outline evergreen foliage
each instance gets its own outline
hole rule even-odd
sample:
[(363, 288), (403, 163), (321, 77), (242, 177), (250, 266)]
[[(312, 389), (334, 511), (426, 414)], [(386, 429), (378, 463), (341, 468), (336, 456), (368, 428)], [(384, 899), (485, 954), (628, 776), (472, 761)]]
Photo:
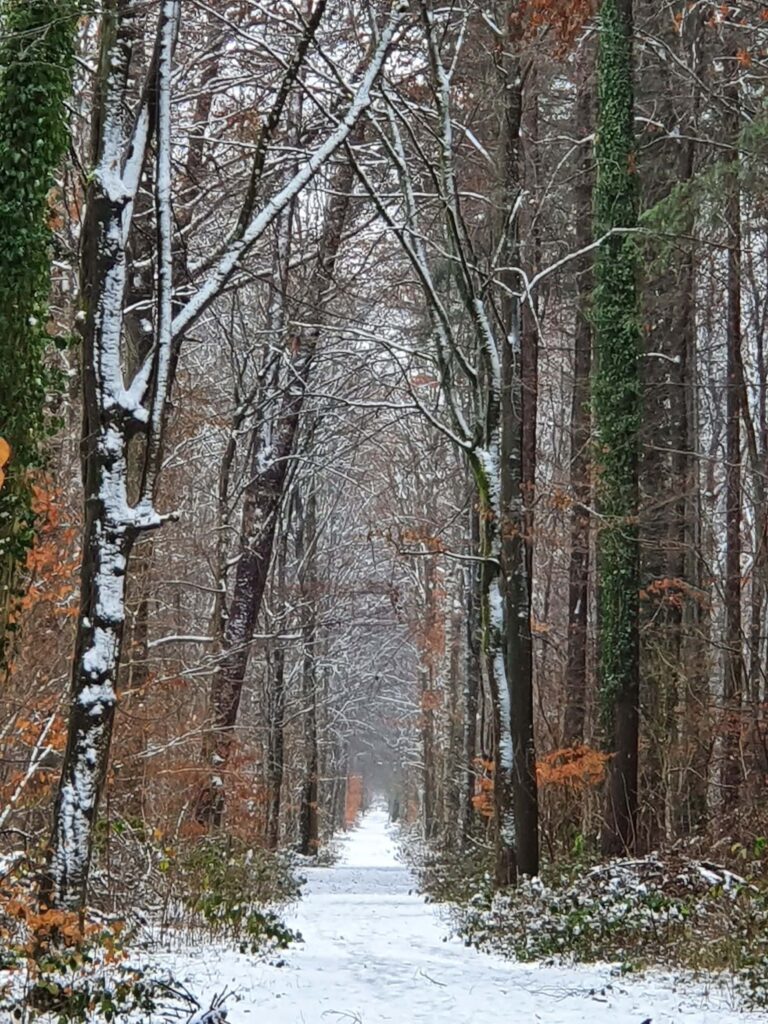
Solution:
[(0, 584), (4, 589), (0, 601), (6, 612), (13, 597), (15, 570), (32, 541), (34, 524), (28, 471), (40, 463), (43, 443), (50, 421), (46, 414), (46, 398), (56, 381), (45, 360), (52, 341), (47, 329), (50, 279), (50, 218), (55, 174), (67, 150), (69, 140), (65, 105), (70, 94), (74, 53), (73, 42), (80, 5), (79, 0), (0, 0), (0, 236), (3, 242), (0, 252), (0, 434), (11, 444), (12, 454), (7, 483), (0, 493)]

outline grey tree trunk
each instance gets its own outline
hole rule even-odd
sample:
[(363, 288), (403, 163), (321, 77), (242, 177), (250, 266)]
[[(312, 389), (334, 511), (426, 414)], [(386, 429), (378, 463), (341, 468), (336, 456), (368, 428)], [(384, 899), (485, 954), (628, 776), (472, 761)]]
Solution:
[[(736, 147), (732, 161), (733, 171), (728, 177), (728, 193), (726, 207), (726, 224), (728, 235), (727, 297), (726, 464), (726, 559), (724, 589), (725, 627), (723, 658), (723, 750), (722, 793), (723, 809), (726, 815), (732, 815), (738, 806), (742, 774), (741, 758), (743, 685), (741, 554), (742, 498), (741, 435), (741, 383), (743, 379), (742, 354), (741, 290), (742, 286), (742, 240), (740, 183), (738, 170), (739, 154)], [(730, 138), (737, 147), (740, 128), (739, 107), (739, 87), (737, 82), (728, 90), (734, 114), (731, 118)]]
[[(590, 570), (590, 511), (592, 500), (590, 439), (591, 429), (590, 393), (592, 331), (589, 311), (593, 286), (592, 253), (586, 253), (575, 262), (577, 298), (576, 303), (570, 433), (570, 481), (573, 504), (571, 512), (569, 567), (568, 628), (566, 667), (566, 702), (563, 731), (564, 746), (575, 746), (583, 743), (587, 702), (589, 588)], [(577, 250), (584, 250), (592, 241), (593, 146), (582, 141), (578, 180), (574, 190), (575, 243)], [(590, 85), (594, 63), (591, 47), (585, 42), (578, 62), (575, 134), (579, 140), (587, 140), (594, 132), (594, 92)]]
[(469, 551), (472, 558), (466, 571), (467, 583), (465, 590), (466, 632), (463, 701), (462, 767), (463, 777), (460, 805), (460, 842), (465, 850), (473, 831), (475, 783), (477, 775), (476, 759), (478, 755), (477, 732), (478, 707), (481, 679), (481, 619), (480, 598), (479, 537), (480, 529), (476, 504), (476, 492), (473, 487), (470, 502)]
[(318, 700), (318, 679), (317, 656), (318, 639), (317, 514), (315, 491), (311, 489), (304, 500), (299, 489), (296, 494), (297, 525), (296, 542), (296, 556), (299, 563), (299, 592), (301, 604), (300, 613), (302, 640), (302, 691), (304, 745), (303, 774), (300, 789), (298, 851), (304, 855), (316, 855), (319, 847), (318, 790), (318, 773), (319, 769), (317, 708)]

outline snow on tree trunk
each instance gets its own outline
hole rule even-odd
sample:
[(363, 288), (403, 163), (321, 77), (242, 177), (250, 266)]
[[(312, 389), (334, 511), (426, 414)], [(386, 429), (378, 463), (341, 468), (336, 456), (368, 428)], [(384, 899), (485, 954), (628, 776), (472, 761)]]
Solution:
[[(371, 99), (371, 91), (405, 11), (398, 8), (390, 16), (343, 117), (287, 184), (245, 221), (183, 306), (173, 316), (173, 219), (171, 207), (171, 88), (174, 48), (181, 20), (181, 0), (162, 0), (154, 52), (143, 91), (133, 79), (132, 55), (140, 23), (141, 0), (109, 0), (101, 17), (102, 41), (96, 91), (95, 164), (88, 189), (82, 265), (86, 314), (84, 318), (84, 466), (86, 507), (81, 601), (73, 666), (68, 741), (55, 808), (48, 869), (40, 893), (47, 905), (78, 909), (85, 901), (95, 819), (108, 765), (125, 617), (125, 584), (129, 555), (138, 535), (163, 523), (153, 503), (161, 460), (163, 428), (180, 339), (223, 290), (250, 249), (344, 143)], [(154, 345), (126, 388), (124, 378), (124, 301), (134, 205), (153, 127), (155, 134), (155, 198), (157, 239), (154, 326)], [(129, 445), (140, 436), (145, 444), (139, 498), (131, 505), (127, 492)], [(289, 434), (298, 415), (302, 387), (290, 389), (283, 419)], [(137, 112), (131, 117), (131, 99), (141, 94)]]
[[(102, 114), (96, 146), (97, 160), (88, 195), (83, 272), (88, 313), (84, 325), (84, 424), (85, 518), (81, 594), (72, 677), (68, 740), (56, 802), (48, 870), (42, 893), (47, 904), (79, 910), (85, 902), (94, 824), (106, 775), (116, 702), (116, 685), (125, 620), (125, 582), (129, 555), (139, 533), (162, 524), (152, 504), (152, 480), (167, 383), (164, 374), (170, 352), (170, 184), (158, 190), (160, 237), (158, 339), (152, 359), (157, 397), (149, 409), (144, 405), (146, 377), (140, 375), (129, 390), (124, 385), (121, 361), (121, 340), (126, 270), (126, 246), (147, 141), (148, 111), (143, 107), (130, 135), (124, 106), (136, 29), (135, 4), (123, 3), (112, 6), (104, 19), (99, 85)], [(170, 138), (170, 78), (179, 4), (164, 2), (158, 29), (158, 168), (168, 174)], [(137, 504), (128, 500), (128, 445), (139, 432), (147, 438), (146, 480)]]

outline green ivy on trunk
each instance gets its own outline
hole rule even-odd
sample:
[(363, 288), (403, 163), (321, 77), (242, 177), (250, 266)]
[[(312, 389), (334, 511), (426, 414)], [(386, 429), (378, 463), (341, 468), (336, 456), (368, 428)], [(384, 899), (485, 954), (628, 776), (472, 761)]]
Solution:
[(46, 413), (47, 396), (58, 384), (45, 358), (52, 342), (47, 329), (50, 279), (51, 210), (54, 178), (67, 150), (69, 136), (65, 101), (70, 97), (75, 35), (81, 0), (0, 0), (0, 240), (0, 435), (11, 444), (12, 456), (7, 479), (0, 493), (0, 650), (4, 650), (9, 610), (15, 597), (17, 571), (34, 536), (34, 517), (31, 505), (29, 471), (41, 463), (43, 441), (52, 422)]
[(603, 844), (606, 853), (620, 852), (633, 846), (637, 797), (638, 661), (638, 434), (640, 418), (639, 348), (640, 330), (637, 290), (638, 249), (631, 231), (637, 224), (637, 193), (633, 115), (632, 24), (631, 0), (602, 0), (598, 83), (599, 107), (596, 144), (595, 237), (609, 236), (601, 245), (597, 256), (594, 307), (596, 362), (593, 396), (596, 437), (596, 489), (598, 508), (598, 580), (599, 672), (602, 719), (608, 747), (613, 752)]

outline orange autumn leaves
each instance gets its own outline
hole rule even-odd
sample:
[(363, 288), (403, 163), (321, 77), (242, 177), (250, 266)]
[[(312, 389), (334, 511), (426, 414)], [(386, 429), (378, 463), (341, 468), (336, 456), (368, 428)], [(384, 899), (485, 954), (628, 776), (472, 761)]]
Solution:
[(57, 489), (46, 483), (32, 485), (33, 510), (39, 522), (38, 541), (27, 555), (26, 568), (29, 575), (28, 587), (20, 602), (20, 611), (29, 611), (41, 602), (46, 602), (55, 619), (73, 618), (77, 613), (75, 580), (79, 566), (79, 556), (77, 542), (78, 531), (74, 525), (61, 521), (62, 496)]
[(10, 444), (4, 438), (0, 437), (0, 490), (5, 482), (6, 472), (6, 468), (10, 460), (12, 452)]
[[(573, 792), (595, 788), (602, 784), (606, 776), (606, 770), (610, 755), (585, 745), (555, 750), (537, 762), (537, 781), (540, 788), (556, 787)], [(495, 766), (493, 761), (478, 757), (475, 762), (475, 792), (473, 798), (473, 805), (478, 813), (487, 818), (493, 817), (493, 781)]]
[(348, 775), (345, 798), (345, 825), (348, 829), (355, 824), (362, 810), (364, 801), (364, 784), (362, 775)]
[(587, 21), (595, 12), (597, 5), (595, 0), (523, 0), (511, 18), (518, 20), (525, 34), (532, 35), (543, 32), (554, 41), (556, 55), (562, 57), (573, 46)]

